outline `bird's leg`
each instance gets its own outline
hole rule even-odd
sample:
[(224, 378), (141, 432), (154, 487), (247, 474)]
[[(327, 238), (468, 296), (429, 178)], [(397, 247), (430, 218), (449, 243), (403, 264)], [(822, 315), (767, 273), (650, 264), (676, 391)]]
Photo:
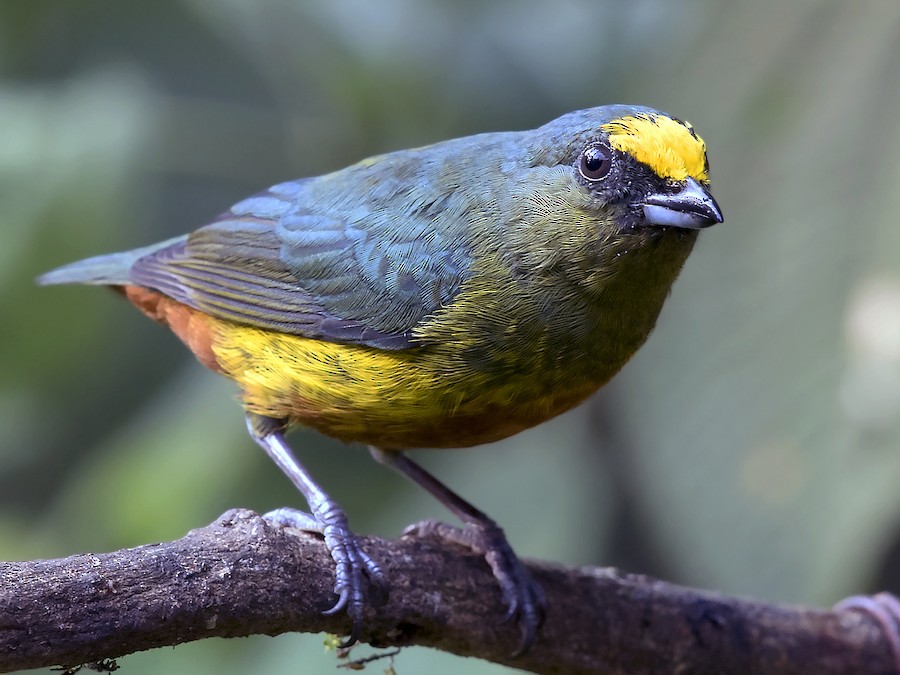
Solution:
[(503, 531), (492, 519), (456, 494), (423, 468), (399, 451), (370, 447), (370, 452), (377, 461), (396, 470), (433, 495), (465, 524), (464, 529), (456, 528), (434, 521), (426, 521), (407, 528), (404, 535), (413, 534), (434, 536), (460, 544), (484, 556), (500, 587), (507, 610), (506, 621), (516, 620), (522, 630), (522, 639), (515, 655), (520, 655), (529, 649), (534, 640), (545, 613), (545, 599), (541, 588), (532, 578), (509, 544)]
[(856, 611), (871, 616), (879, 625), (885, 638), (889, 643), (895, 662), (896, 671), (900, 674), (900, 599), (890, 593), (883, 592), (870, 596), (858, 595), (843, 599), (834, 606), (833, 610), (837, 612)]
[(345, 609), (353, 623), (351, 633), (343, 647), (349, 646), (357, 641), (363, 612), (367, 599), (374, 604), (382, 604), (386, 600), (387, 588), (381, 569), (365, 552), (349, 527), (346, 513), (316, 483), (296, 458), (284, 438), (285, 425), (281, 421), (251, 413), (247, 415), (247, 428), (253, 440), (260, 445), (303, 495), (308, 503), (311, 513), (287, 508), (278, 509), (263, 516), (278, 524), (321, 533), (336, 566), (334, 591), (339, 597), (337, 603), (324, 614), (333, 614)]

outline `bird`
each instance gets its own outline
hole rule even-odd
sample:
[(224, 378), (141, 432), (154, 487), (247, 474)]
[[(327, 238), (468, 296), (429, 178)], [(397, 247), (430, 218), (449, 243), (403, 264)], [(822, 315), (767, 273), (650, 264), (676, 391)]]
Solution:
[(284, 436), (291, 427), (307, 427), (344, 442), (368, 445), (375, 460), (396, 470), (435, 496), (463, 523), (456, 529), (428, 520), (416, 530), (462, 543), (485, 557), (498, 584), (507, 613), (520, 629), (519, 655), (531, 648), (546, 610), (544, 596), (494, 520), (451, 490), (406, 454), (416, 448), (466, 448), (506, 438), (571, 409), (604, 385), (647, 339), (700, 230), (724, 220), (711, 191), (706, 144), (690, 123), (644, 105), (608, 105), (570, 112), (532, 130), (484, 133), (375, 156), (334, 172), (281, 183), (235, 204), (213, 221), (185, 235), (132, 250), (93, 257), (60, 267), (39, 277), (39, 284), (86, 284), (113, 287), (148, 317), (168, 327), (205, 366), (237, 383), (249, 434), (303, 494), (309, 511), (284, 506), (264, 516), (273, 523), (320, 532), (335, 564), (335, 603), (325, 614), (346, 612), (353, 624), (345, 645), (359, 641), (365, 608), (384, 602), (390, 583), (350, 527), (347, 515), (304, 467)]

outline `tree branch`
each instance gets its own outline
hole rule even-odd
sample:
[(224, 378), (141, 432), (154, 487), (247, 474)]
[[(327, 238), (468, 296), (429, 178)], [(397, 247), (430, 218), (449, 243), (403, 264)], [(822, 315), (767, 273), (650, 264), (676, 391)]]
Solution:
[[(509, 659), (520, 638), (514, 625), (503, 623), (504, 609), (494, 580), (483, 559), (450, 545), (423, 539), (366, 539), (366, 550), (381, 564), (392, 586), (388, 604), (369, 613), (361, 637), (375, 646), (422, 645), (541, 673), (816, 673), (892, 672), (893, 658), (876, 622), (863, 614), (771, 605), (680, 587), (644, 577), (600, 568), (570, 568), (532, 561), (528, 566), (547, 594), (548, 613), (534, 648), (520, 659)], [(234, 510), (179, 540), (97, 555), (85, 554), (58, 560), (0, 563), (0, 672), (56, 665), (72, 666), (203, 638), (322, 631), (344, 634), (350, 629), (347, 617), (321, 615), (334, 601), (332, 564), (322, 541), (310, 534), (276, 528), (248, 510)]]

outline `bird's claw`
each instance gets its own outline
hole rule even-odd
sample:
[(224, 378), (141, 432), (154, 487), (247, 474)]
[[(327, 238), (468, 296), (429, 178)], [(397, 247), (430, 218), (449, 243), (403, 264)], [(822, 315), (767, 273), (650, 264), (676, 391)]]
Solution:
[(520, 644), (511, 657), (521, 656), (530, 648), (536, 637), (537, 631), (544, 620), (546, 612), (546, 601), (542, 588), (536, 583), (509, 544), (501, 528), (492, 522), (466, 525), (461, 529), (436, 521), (428, 520), (411, 525), (404, 530), (403, 536), (425, 537), (448, 541), (464, 546), (483, 556), (497, 581), (507, 610), (503, 623), (515, 621), (521, 630)]
[(320, 513), (311, 514), (294, 509), (284, 508), (265, 514), (266, 519), (284, 526), (289, 526), (321, 534), (324, 538), (326, 546), (335, 564), (335, 580), (334, 591), (338, 598), (334, 605), (322, 613), (330, 616), (345, 610), (352, 622), (351, 633), (340, 648), (348, 648), (358, 641), (366, 604), (381, 606), (387, 601), (388, 588), (382, 569), (363, 549), (358, 539), (349, 528), (346, 516), (339, 508), (323, 508)]

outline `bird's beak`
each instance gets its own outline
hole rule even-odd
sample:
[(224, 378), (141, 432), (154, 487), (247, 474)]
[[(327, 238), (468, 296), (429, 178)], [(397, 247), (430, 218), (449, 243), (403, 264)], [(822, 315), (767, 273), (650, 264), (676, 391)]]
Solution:
[(708, 191), (692, 178), (688, 177), (684, 187), (674, 194), (650, 194), (641, 203), (644, 215), (648, 224), (690, 229), (704, 228), (723, 221), (720, 208)]

